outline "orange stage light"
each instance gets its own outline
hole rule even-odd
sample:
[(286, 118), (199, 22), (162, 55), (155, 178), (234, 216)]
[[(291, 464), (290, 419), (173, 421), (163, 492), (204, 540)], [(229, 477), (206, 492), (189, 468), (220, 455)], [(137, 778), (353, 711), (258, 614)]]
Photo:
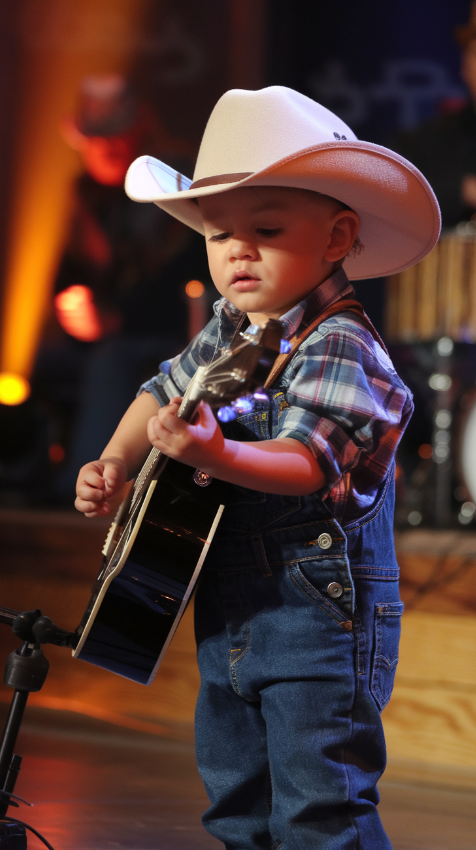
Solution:
[(13, 163), (12, 194), (1, 333), (0, 370), (26, 377), (30, 375), (43, 325), (50, 303), (52, 284), (67, 225), (71, 183), (80, 166), (77, 155), (61, 138), (60, 122), (74, 111), (80, 81), (87, 75), (116, 72), (126, 74), (139, 44), (143, 16), (148, 0), (29, 0), (22, 14), (20, 59), (22, 75), (19, 97), (19, 116), (15, 143), (16, 159)]
[(99, 340), (102, 335), (102, 326), (95, 306), (91, 289), (83, 285), (72, 285), (55, 296), (54, 303), (57, 317), (60, 324), (66, 332), (80, 341), (91, 342)]
[(193, 298), (199, 298), (204, 294), (205, 290), (204, 284), (197, 280), (190, 280), (185, 287), (185, 291), (188, 297)]
[(4, 372), (0, 374), (0, 404), (11, 406), (22, 404), (29, 396), (31, 391), (29, 383), (25, 378), (17, 374)]
[(429, 444), (423, 444), (419, 446), (418, 451), (419, 457), (423, 459), (429, 459), (432, 457), (433, 451), (432, 446)]

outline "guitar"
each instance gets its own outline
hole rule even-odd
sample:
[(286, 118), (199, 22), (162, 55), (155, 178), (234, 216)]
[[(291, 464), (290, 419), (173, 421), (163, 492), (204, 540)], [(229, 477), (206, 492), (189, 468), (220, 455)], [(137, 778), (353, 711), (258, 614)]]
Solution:
[[(104, 545), (102, 567), (94, 586), (88, 606), (73, 640), (73, 656), (143, 684), (151, 683), (163, 658), (191, 595), (224, 508), (223, 501), (224, 484), (200, 471), (169, 458), (153, 447), (127, 498), (119, 508)], [(240, 409), (240, 396), (263, 386), (280, 350), (282, 327), (279, 321), (270, 320), (263, 328), (253, 325), (239, 335), (236, 344), (207, 366), (200, 366), (189, 384), (177, 415), (191, 422), (202, 399), (213, 408), (222, 407), (222, 419), (226, 418), (230, 403)]]

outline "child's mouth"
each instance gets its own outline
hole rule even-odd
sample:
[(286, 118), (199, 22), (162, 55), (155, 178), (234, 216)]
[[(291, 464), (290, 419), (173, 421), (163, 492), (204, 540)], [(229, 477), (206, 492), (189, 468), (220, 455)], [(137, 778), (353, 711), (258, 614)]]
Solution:
[(252, 291), (258, 287), (260, 280), (252, 275), (245, 272), (238, 272), (234, 274), (231, 283), (231, 285), (235, 291), (245, 292), (248, 291)]

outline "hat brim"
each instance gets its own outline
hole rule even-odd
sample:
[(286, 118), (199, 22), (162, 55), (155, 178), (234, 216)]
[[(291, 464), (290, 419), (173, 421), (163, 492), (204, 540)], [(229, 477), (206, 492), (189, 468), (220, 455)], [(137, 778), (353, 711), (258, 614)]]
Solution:
[(126, 177), (125, 191), (133, 200), (153, 203), (199, 232), (204, 233), (200, 210), (194, 199), (247, 186), (283, 186), (306, 189), (334, 197), (353, 209), (359, 216), (361, 224), (359, 235), (364, 248), (358, 255), (346, 257), (344, 266), (349, 278), (354, 280), (391, 275), (409, 268), (429, 253), (437, 242), (441, 226), (440, 210), (435, 195), (423, 175), (410, 163), (398, 154), (381, 146), (359, 141), (325, 142), (300, 151), (262, 170), (238, 180), (191, 188), (192, 181), (152, 157), (142, 156), (131, 165)]

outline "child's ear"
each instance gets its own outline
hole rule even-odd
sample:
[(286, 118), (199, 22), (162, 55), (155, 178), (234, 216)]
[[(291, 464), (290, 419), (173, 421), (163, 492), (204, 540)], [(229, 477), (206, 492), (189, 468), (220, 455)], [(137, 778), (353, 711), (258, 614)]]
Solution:
[(334, 263), (346, 256), (351, 249), (358, 235), (360, 227), (360, 220), (357, 214), (351, 210), (342, 210), (335, 215), (331, 222), (332, 229), (327, 248), (323, 258), (329, 262)]

